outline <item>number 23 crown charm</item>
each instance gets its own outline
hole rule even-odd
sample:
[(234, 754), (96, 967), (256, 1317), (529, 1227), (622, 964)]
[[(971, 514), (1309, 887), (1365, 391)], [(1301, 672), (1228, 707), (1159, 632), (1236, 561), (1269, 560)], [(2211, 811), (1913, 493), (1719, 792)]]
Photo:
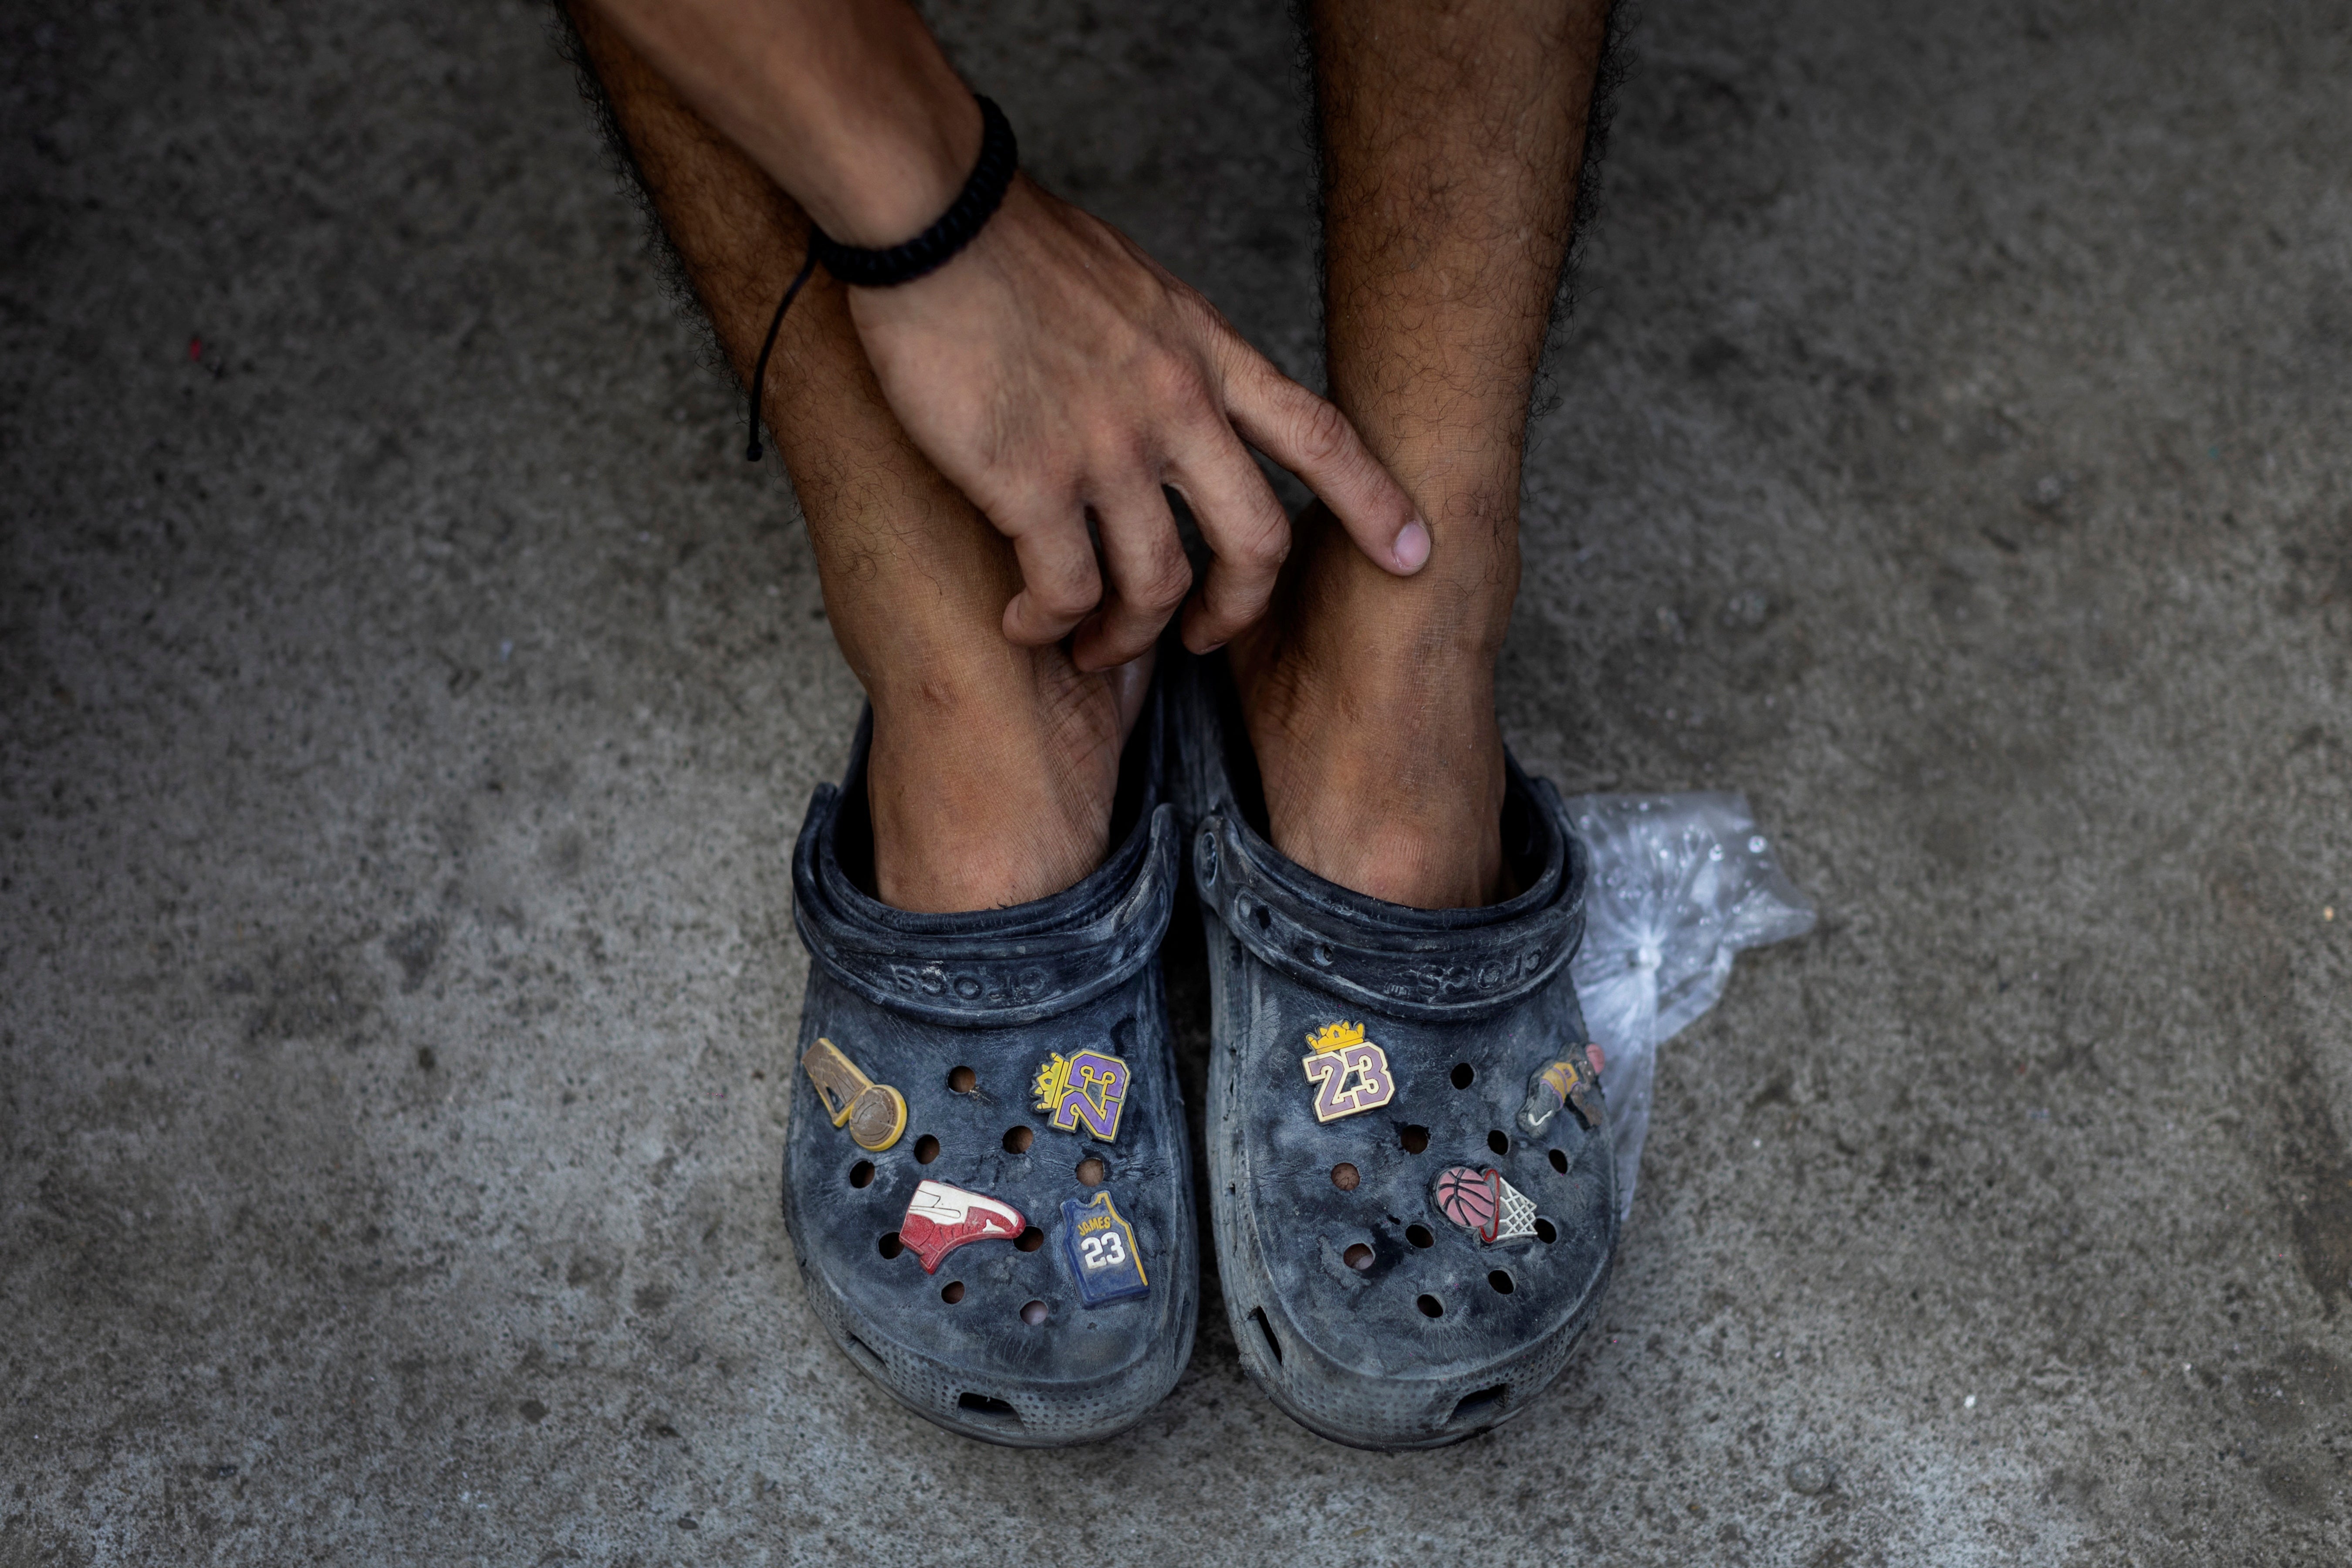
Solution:
[(1051, 1125), (1063, 1131), (1076, 1131), (1082, 1124), (1091, 1135), (1106, 1142), (1114, 1142), (1132, 1073), (1126, 1060), (1104, 1051), (1085, 1048), (1066, 1058), (1055, 1052), (1036, 1072), (1034, 1084), (1036, 1109), (1050, 1115)]
[(1307, 1037), (1311, 1054), (1301, 1060), (1307, 1079), (1315, 1089), (1313, 1109), (1319, 1123), (1387, 1106), (1396, 1093), (1383, 1048), (1367, 1040), (1364, 1026), (1343, 1021), (1331, 1024)]

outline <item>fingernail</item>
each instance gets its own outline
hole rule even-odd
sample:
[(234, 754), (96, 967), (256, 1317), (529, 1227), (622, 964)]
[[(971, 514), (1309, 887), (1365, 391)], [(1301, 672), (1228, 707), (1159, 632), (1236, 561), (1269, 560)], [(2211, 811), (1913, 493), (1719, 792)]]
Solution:
[(1392, 545), (1393, 555), (1400, 568), (1406, 573), (1416, 572), (1425, 563), (1430, 555), (1432, 543), (1430, 531), (1423, 522), (1416, 518), (1400, 531)]

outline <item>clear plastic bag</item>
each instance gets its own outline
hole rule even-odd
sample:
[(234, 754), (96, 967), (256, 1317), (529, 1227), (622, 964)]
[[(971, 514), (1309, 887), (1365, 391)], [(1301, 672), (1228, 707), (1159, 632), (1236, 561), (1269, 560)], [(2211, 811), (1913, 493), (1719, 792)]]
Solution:
[(1602, 1084), (1625, 1211), (1629, 1213), (1651, 1110), (1657, 1047), (1713, 1007), (1725, 989), (1738, 951), (1802, 935), (1814, 924), (1814, 910), (1784, 875), (1740, 794), (1695, 793), (1665, 795), (1590, 795), (1567, 800), (1568, 815), (1592, 858), (1585, 937), (1570, 969), (1590, 1033), (1603, 1053)]

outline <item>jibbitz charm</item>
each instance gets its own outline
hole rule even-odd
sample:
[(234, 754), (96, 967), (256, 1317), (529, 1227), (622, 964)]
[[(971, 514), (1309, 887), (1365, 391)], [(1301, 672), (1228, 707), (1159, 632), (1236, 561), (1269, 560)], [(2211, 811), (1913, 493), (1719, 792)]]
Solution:
[(1020, 1211), (1006, 1203), (938, 1182), (926, 1179), (918, 1185), (898, 1232), (902, 1245), (919, 1258), (926, 1273), (935, 1273), (946, 1255), (971, 1242), (993, 1238), (1012, 1239), (1020, 1237), (1027, 1223)]
[(1474, 1232), (1484, 1245), (1533, 1238), (1537, 1237), (1535, 1203), (1502, 1178), (1497, 1170), (1454, 1166), (1440, 1173), (1433, 1193), (1441, 1213), (1451, 1222)]
[(835, 1128), (846, 1124), (854, 1142), (867, 1151), (879, 1152), (891, 1147), (905, 1131), (908, 1112), (902, 1094), (891, 1086), (874, 1083), (831, 1041), (821, 1037), (803, 1054), (803, 1064)]
[(1598, 1128), (1603, 1120), (1603, 1102), (1597, 1063), (1598, 1047), (1586, 1046), (1573, 1049), (1568, 1056), (1547, 1064), (1532, 1076), (1517, 1119), (1523, 1130), (1531, 1134), (1541, 1134), (1563, 1106), (1571, 1107), (1585, 1128)]
[(1107, 1142), (1114, 1141), (1130, 1077), (1129, 1067), (1121, 1058), (1088, 1048), (1066, 1058), (1057, 1053), (1037, 1070), (1034, 1081), (1035, 1108), (1051, 1115), (1051, 1125), (1062, 1131), (1076, 1131), (1082, 1121), (1094, 1137)]
[(1301, 1061), (1308, 1081), (1315, 1086), (1314, 1111), (1319, 1123), (1388, 1105), (1396, 1089), (1381, 1047), (1367, 1041), (1363, 1026), (1341, 1022), (1331, 1024), (1307, 1037), (1312, 1053)]
[(1087, 1309), (1148, 1294), (1149, 1286), (1130, 1225), (1116, 1210), (1109, 1192), (1102, 1191), (1085, 1202), (1070, 1199), (1063, 1201), (1063, 1242), (1066, 1257)]

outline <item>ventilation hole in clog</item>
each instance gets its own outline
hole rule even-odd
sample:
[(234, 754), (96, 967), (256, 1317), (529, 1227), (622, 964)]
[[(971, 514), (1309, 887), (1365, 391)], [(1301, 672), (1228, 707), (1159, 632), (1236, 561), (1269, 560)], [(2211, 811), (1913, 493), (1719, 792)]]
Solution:
[(1558, 1237), (1557, 1227), (1548, 1218), (1538, 1217), (1535, 1223), (1535, 1228), (1538, 1237), (1547, 1245), (1554, 1244)]
[(1509, 1140), (1504, 1132), (1498, 1130), (1490, 1131), (1487, 1141), (1488, 1146), (1493, 1152), (1499, 1156), (1507, 1154), (1509, 1148)]
[(1269, 930), (1272, 922), (1271, 910), (1265, 906), (1261, 904), (1254, 907), (1251, 911), (1251, 916), (1257, 927), (1263, 931)]
[(1490, 1272), (1487, 1278), (1487, 1281), (1492, 1289), (1499, 1294), (1507, 1295), (1512, 1294), (1515, 1289), (1515, 1284), (1510, 1275), (1505, 1270), (1497, 1269)]
[(896, 1231), (883, 1235), (879, 1239), (878, 1249), (881, 1257), (887, 1259), (896, 1258), (903, 1249), (903, 1243)]
[(1031, 1148), (1034, 1139), (1034, 1130), (1025, 1125), (1019, 1125), (1008, 1130), (1003, 1137), (1003, 1146), (1009, 1153), (1024, 1153)]
[(1419, 1224), (1409, 1225), (1405, 1233), (1408, 1240), (1413, 1247), (1424, 1248), (1433, 1246), (1434, 1235), (1427, 1226)]
[(1423, 1294), (1417, 1298), (1416, 1306), (1423, 1315), (1431, 1319), (1441, 1318), (1444, 1312), (1444, 1305), (1434, 1295)]
[(914, 1147), (914, 1153), (918, 1163), (927, 1164), (936, 1160), (940, 1152), (940, 1144), (936, 1137), (926, 1134), (919, 1139)]
[(1263, 1308), (1255, 1308), (1249, 1315), (1250, 1319), (1257, 1327), (1275, 1362), (1278, 1364), (1283, 1361), (1282, 1348), (1267, 1320)]
[(1033, 1226), (1024, 1229), (1015, 1242), (1016, 1248), (1023, 1252), (1034, 1252), (1044, 1245), (1044, 1234), (1038, 1227)]
[(1047, 1321), (1048, 1310), (1046, 1303), (1039, 1300), (1034, 1300), (1025, 1303), (1019, 1311), (1024, 1323), (1033, 1327), (1043, 1325)]
[(971, 1067), (960, 1065), (952, 1068), (948, 1076), (947, 1082), (951, 1091), (959, 1093), (969, 1093), (976, 1087), (976, 1073)]
[(1362, 1271), (1371, 1267), (1375, 1257), (1373, 1250), (1369, 1245), (1360, 1242), (1348, 1247), (1342, 1256), (1344, 1262), (1352, 1269)]
[(1100, 1185), (1107, 1178), (1107, 1166), (1104, 1161), (1097, 1157), (1089, 1155), (1077, 1163), (1076, 1173), (1081, 1184), (1091, 1187)]
[(1431, 1136), (1427, 1128), (1418, 1125), (1409, 1125), (1402, 1129), (1401, 1139), (1402, 1146), (1408, 1152), (1416, 1153), (1426, 1152)]
[(1465, 1396), (1457, 1404), (1448, 1421), (1449, 1426), (1467, 1420), (1484, 1418), (1496, 1412), (1503, 1404), (1508, 1393), (1508, 1384), (1502, 1384), (1479, 1391)]
[(940, 1292), (942, 1301), (950, 1305), (959, 1303), (964, 1299), (965, 1288), (961, 1281), (952, 1281), (943, 1288)]
[(1342, 1162), (1331, 1168), (1330, 1178), (1335, 1187), (1343, 1192), (1353, 1192), (1360, 1184), (1360, 1173), (1353, 1163)]
[(1568, 1172), (1569, 1162), (1564, 1151), (1555, 1148), (1550, 1150), (1548, 1156), (1549, 1163), (1556, 1172), (1564, 1174)]
[(1468, 1063), (1459, 1063), (1451, 1070), (1450, 1080), (1456, 1089), (1466, 1089), (1471, 1087), (1475, 1076), (1474, 1068)]
[(1017, 1426), (1022, 1424), (1017, 1411), (1005, 1400), (967, 1391), (959, 1396), (958, 1405), (961, 1410), (991, 1419), (995, 1424)]
[(853, 1166), (849, 1174), (850, 1183), (854, 1188), (864, 1188), (872, 1183), (875, 1173), (875, 1167), (871, 1162), (861, 1160)]

